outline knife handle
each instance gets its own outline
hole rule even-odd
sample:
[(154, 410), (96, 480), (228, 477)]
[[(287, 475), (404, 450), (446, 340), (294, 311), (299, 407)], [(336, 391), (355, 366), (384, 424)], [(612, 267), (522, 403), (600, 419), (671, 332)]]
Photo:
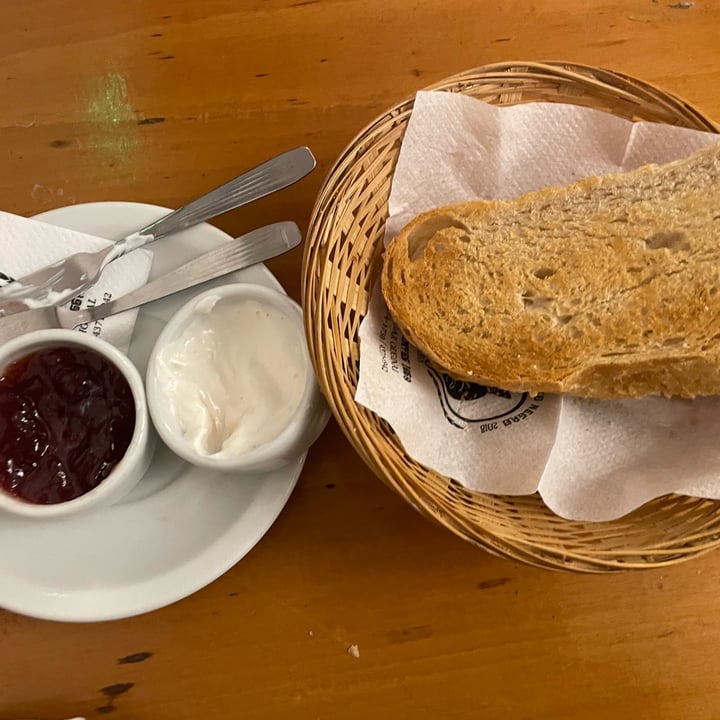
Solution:
[(302, 146), (283, 153), (261, 164), (174, 211), (162, 217), (138, 231), (118, 241), (104, 264), (113, 260), (152, 241), (195, 225), (242, 206), (289, 186), (300, 180), (314, 169), (316, 161), (309, 148)]
[(108, 303), (73, 314), (76, 325), (101, 319), (106, 317), (164, 297), (279, 255), (297, 246), (301, 240), (300, 230), (294, 222), (281, 222), (263, 227), (228, 242), (171, 271), (142, 287)]

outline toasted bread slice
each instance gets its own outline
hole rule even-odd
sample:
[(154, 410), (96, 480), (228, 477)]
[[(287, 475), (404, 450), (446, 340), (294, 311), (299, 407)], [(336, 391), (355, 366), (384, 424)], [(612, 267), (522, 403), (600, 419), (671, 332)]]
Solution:
[(443, 207), (421, 215), (404, 228), (385, 251), (382, 290), (391, 313), (407, 337), (435, 363), (457, 377), (514, 391), (541, 391), (599, 398), (638, 397), (650, 394), (689, 397), (720, 394), (720, 147), (719, 143), (682, 160), (663, 165), (650, 165), (631, 172), (584, 179), (571, 185), (529, 193), (513, 201), (479, 201)]

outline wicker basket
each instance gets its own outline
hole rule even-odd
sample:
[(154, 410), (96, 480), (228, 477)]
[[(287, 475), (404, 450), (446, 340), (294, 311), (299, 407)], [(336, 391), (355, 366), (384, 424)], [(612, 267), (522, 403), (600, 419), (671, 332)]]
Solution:
[[(414, 100), (408, 99), (383, 114), (353, 141), (333, 167), (319, 195), (312, 215), (303, 261), (303, 300), (310, 351), (320, 385), (341, 428), (372, 471), (416, 508), (465, 539), (489, 551), (541, 567), (586, 572), (606, 572), (669, 565), (699, 555), (720, 544), (720, 506), (718, 502), (669, 495), (651, 502), (624, 518), (613, 522), (591, 523), (565, 521), (548, 510), (538, 496), (499, 496), (474, 493), (408, 458), (388, 423), (354, 402), (359, 360), (358, 329), (381, 267), (382, 239), (393, 172)], [(510, 63), (483, 67), (444, 80), (429, 89), (464, 93), (500, 106), (535, 101), (554, 101), (589, 106), (630, 119), (653, 121), (718, 132), (712, 123), (682, 101), (639, 80), (597, 68), (563, 64)]]

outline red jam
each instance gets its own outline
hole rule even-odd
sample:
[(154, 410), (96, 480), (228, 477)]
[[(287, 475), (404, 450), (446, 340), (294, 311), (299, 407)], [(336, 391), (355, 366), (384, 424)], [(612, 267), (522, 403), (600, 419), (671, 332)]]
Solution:
[(74, 499), (95, 488), (124, 456), (133, 435), (135, 422), (135, 403), (130, 387), (121, 372), (103, 356), (93, 350), (72, 346), (57, 346), (36, 351), (14, 362), (0, 372), (0, 487), (6, 492), (33, 504), (54, 504)]

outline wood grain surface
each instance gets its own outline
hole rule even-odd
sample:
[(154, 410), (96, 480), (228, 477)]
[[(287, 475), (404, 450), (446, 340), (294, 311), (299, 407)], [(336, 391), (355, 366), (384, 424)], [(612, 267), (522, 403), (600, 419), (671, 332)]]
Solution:
[[(129, 720), (304, 719), (625, 718), (709, 719), (720, 716), (720, 558), (716, 553), (672, 569), (588, 577), (537, 570), (484, 554), (423, 519), (370, 475), (333, 422), (312, 450), (295, 493), (273, 528), (249, 555), (217, 581), (183, 601), (144, 616), (103, 624), (58, 624), (0, 611), (0, 719), (110, 716)], [(39, 0), (3, 1), (0, 18), (0, 208), (26, 215), (68, 204), (100, 200), (142, 201), (174, 207), (287, 147), (308, 143), (318, 158), (318, 171), (291, 189), (219, 219), (216, 224), (233, 235), (268, 222), (292, 218), (305, 228), (321, 181), (344, 146), (383, 109), (428, 84), (464, 69), (504, 60), (563, 60), (604, 66), (639, 77), (682, 96), (707, 115), (720, 120), (720, 2), (660, 0), (295, 0)], [(300, 295), (300, 250), (269, 264), (292, 296)]]

